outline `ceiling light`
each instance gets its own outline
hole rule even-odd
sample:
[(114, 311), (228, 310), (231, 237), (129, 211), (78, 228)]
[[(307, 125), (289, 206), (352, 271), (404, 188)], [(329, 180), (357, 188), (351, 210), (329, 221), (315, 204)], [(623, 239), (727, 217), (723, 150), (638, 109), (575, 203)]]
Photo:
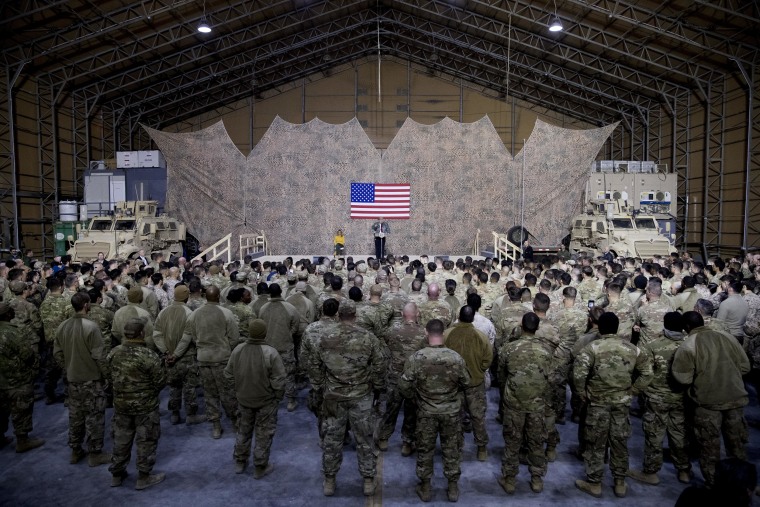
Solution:
[(549, 26), (549, 31), (554, 32), (558, 32), (563, 30), (563, 26), (560, 19), (557, 16), (553, 17), (551, 22)]
[(212, 30), (207, 21), (205, 17), (203, 17), (200, 22), (197, 28), (197, 31), (201, 33), (210, 33)]

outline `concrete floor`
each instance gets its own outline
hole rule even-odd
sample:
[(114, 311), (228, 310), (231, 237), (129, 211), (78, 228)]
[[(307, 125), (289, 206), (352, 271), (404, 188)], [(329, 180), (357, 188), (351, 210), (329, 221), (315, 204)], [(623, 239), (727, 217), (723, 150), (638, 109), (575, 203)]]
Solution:
[[(13, 444), (0, 451), (0, 505), (18, 506), (163, 505), (229, 506), (246, 504), (260, 506), (299, 506), (420, 505), (416, 494), (415, 457), (401, 457), (398, 431), (393, 435), (388, 452), (381, 454), (378, 471), (382, 486), (372, 498), (363, 498), (353, 445), (346, 446), (335, 497), (327, 498), (322, 495), (321, 458), (315, 419), (303, 403), (306, 391), (302, 391), (298, 409), (290, 414), (281, 405), (277, 435), (274, 441), (271, 460), (275, 467), (272, 474), (259, 481), (252, 479), (252, 466), (242, 475), (234, 475), (232, 456), (234, 437), (227, 420), (224, 424), (225, 432), (220, 440), (212, 440), (210, 424), (171, 426), (165, 409), (167, 394), (164, 390), (162, 401), (162, 432), (155, 471), (168, 474), (163, 483), (144, 491), (133, 490), (136, 477), (133, 459), (129, 467), (129, 476), (122, 488), (111, 488), (107, 466), (88, 468), (86, 460), (77, 465), (68, 464), (70, 450), (67, 445), (68, 413), (61, 403), (49, 407), (38, 401), (35, 406), (33, 435), (48, 440), (42, 448), (20, 455), (14, 453)], [(653, 487), (630, 481), (627, 498), (617, 500), (612, 491), (612, 479), (608, 472), (604, 480), (603, 499), (596, 500), (574, 488), (574, 479), (585, 477), (583, 464), (570, 453), (577, 445), (577, 424), (559, 426), (562, 438), (557, 461), (550, 464), (543, 494), (532, 494), (528, 485), (529, 475), (525, 467), (520, 471), (517, 493), (509, 498), (497, 484), (503, 442), (500, 426), (494, 421), (499, 392), (492, 388), (489, 392), (488, 429), (490, 438), (488, 463), (476, 462), (472, 434), (467, 434), (462, 466), (459, 503), (463, 505), (494, 506), (507, 502), (523, 506), (673, 506), (683, 487), (677, 480), (672, 465), (666, 462), (659, 486)], [(754, 389), (745, 415), (750, 423), (749, 460), (760, 463), (760, 411)], [(631, 468), (640, 468), (643, 454), (641, 420), (632, 417), (633, 435), (629, 443)], [(448, 505), (439, 454), (437, 453), (433, 505)], [(111, 449), (110, 411), (106, 415), (106, 451)], [(701, 483), (698, 464), (694, 463), (697, 483)]]

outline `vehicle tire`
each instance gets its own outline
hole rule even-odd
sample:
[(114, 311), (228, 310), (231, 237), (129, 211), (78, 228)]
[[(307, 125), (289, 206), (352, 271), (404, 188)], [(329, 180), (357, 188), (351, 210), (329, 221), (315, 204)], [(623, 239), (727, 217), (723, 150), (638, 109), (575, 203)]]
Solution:
[(189, 260), (197, 256), (201, 252), (200, 245), (199, 241), (193, 236), (190, 233), (186, 233), (186, 238), (183, 243), (184, 257)]
[(520, 226), (513, 226), (508, 230), (507, 235), (507, 239), (515, 245), (522, 246), (523, 242), (529, 239), (530, 235), (529, 231), (527, 229)]

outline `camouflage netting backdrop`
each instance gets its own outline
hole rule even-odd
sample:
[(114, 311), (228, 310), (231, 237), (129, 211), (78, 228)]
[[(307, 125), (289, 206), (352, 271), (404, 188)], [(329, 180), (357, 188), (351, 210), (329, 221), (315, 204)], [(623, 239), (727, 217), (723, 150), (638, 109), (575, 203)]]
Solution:
[(491, 242), (491, 231), (504, 232), (520, 220), (520, 180), (525, 156), (525, 226), (540, 244), (557, 244), (568, 232), (570, 217), (579, 211), (590, 165), (617, 124), (591, 130), (573, 130), (554, 126), (538, 120), (523, 150), (514, 159), (501, 141), (488, 116), (474, 123), (459, 123), (447, 118), (434, 125), (422, 125), (408, 118), (382, 157), (356, 119), (336, 126), (316, 119), (304, 124), (291, 124), (278, 117), (246, 159), (235, 146), (221, 121), (204, 130), (187, 134), (168, 133), (146, 128), (167, 159), (168, 175), (167, 211), (187, 223), (188, 230), (206, 247), (230, 232), (236, 234), (265, 231), (272, 254), (327, 254), (332, 252), (332, 236), (339, 227), (345, 231), (348, 254), (366, 255), (374, 252), (370, 220), (350, 220), (350, 182), (411, 183), (411, 219), (390, 221), (392, 232), (387, 244), (390, 254), (463, 254), (471, 252), (477, 228), (481, 230), (481, 249)]

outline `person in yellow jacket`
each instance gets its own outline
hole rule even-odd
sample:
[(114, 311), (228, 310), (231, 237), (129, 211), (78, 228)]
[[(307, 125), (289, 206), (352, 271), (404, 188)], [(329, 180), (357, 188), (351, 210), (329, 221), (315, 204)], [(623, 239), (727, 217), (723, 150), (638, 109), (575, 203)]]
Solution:
[(345, 237), (342, 229), (338, 229), (334, 237), (334, 255), (339, 256), (343, 255), (345, 251)]

